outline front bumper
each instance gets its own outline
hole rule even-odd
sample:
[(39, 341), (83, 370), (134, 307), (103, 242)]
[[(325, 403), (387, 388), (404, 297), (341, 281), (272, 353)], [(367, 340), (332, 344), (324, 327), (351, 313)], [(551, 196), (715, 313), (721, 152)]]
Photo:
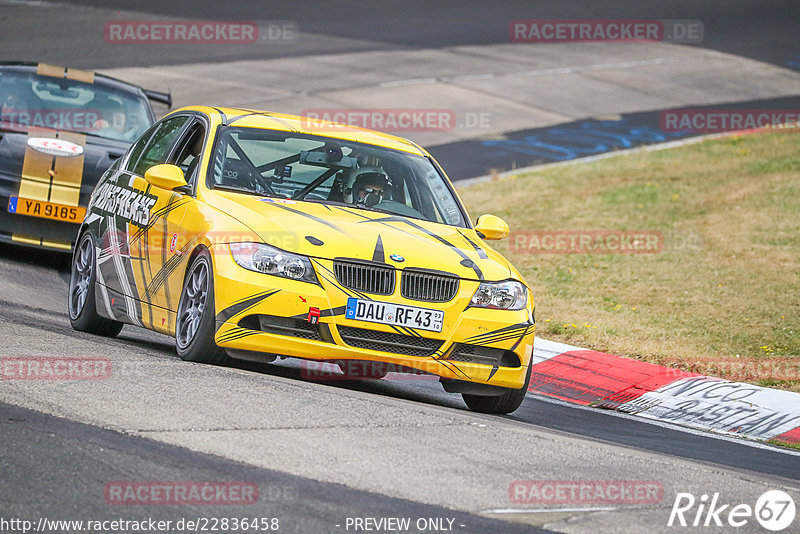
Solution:
[[(246, 270), (235, 263), (227, 245), (216, 245), (213, 250), (215, 281), (216, 330), (215, 341), (221, 347), (314, 360), (363, 360), (380, 362), (446, 378), (516, 389), (523, 387), (531, 357), (535, 330), (530, 295), (528, 308), (519, 311), (491, 310), (466, 307), (478, 286), (478, 281), (461, 280), (456, 298), (447, 303), (431, 303), (405, 299), (398, 292), (386, 296), (370, 295), (375, 300), (445, 311), (442, 333), (413, 329), (395, 329), (387, 325), (345, 318), (347, 298), (354, 295), (335, 280), (332, 260), (312, 260), (322, 286), (277, 277)], [(309, 308), (317, 308), (322, 312), (317, 326), (308, 322)]]

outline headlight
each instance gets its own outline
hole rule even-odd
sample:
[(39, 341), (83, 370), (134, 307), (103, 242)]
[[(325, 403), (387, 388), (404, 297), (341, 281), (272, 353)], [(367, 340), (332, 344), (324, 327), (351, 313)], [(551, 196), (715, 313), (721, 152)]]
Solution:
[(471, 306), (494, 309), (515, 310), (523, 309), (526, 305), (527, 301), (527, 289), (522, 283), (515, 281), (507, 281), (503, 282), (481, 283), (471, 300)]
[(255, 243), (230, 243), (230, 247), (232, 255), (236, 263), (246, 269), (276, 276), (318, 284), (317, 279), (310, 261), (307, 257), (287, 252), (265, 244)]

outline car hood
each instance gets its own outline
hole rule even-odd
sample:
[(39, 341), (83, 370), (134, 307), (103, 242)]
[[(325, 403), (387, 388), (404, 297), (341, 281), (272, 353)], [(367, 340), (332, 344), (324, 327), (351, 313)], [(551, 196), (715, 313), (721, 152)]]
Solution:
[(216, 190), (207, 192), (206, 201), (243, 223), (268, 243), (285, 250), (323, 259), (345, 258), (386, 263), (399, 268), (420, 268), (450, 273), (464, 279), (483, 280), (504, 280), (512, 277), (512, 270), (506, 260), (498, 253), (484, 244), (473, 229), (461, 228), (421, 220), (341, 206), (312, 202), (286, 201)]
[[(103, 172), (119, 157), (126, 151), (130, 144), (125, 142), (90, 136), (85, 136), (84, 140), (75, 143), (83, 147), (83, 152), (82, 156), (80, 205), (86, 205), (90, 194)], [(0, 133), (0, 174), (4, 176), (4, 180), (13, 179), (16, 183), (21, 178), (29, 137), (52, 137), (52, 134), (33, 135), (3, 129)], [(50, 177), (44, 172), (45, 166), (36, 165), (31, 168), (42, 170), (41, 176), (37, 175), (32, 177), (49, 181)], [(51, 157), (41, 153), (41, 159)], [(77, 136), (71, 136), (70, 140), (74, 142)], [(17, 194), (15, 189), (11, 194)]]

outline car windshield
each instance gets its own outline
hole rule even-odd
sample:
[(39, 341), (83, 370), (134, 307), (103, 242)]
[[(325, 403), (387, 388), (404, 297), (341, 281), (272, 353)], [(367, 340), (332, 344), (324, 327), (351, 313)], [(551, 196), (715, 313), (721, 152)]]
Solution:
[(135, 95), (101, 85), (63, 78), (11, 71), (0, 71), (0, 127), (8, 130), (24, 132), (39, 128), (82, 133), (116, 140), (132, 142), (140, 136), (152, 123), (147, 101)]
[(463, 227), (465, 223), (462, 209), (448, 185), (428, 158), (396, 150), (344, 140), (304, 134), (249, 128), (226, 127), (221, 130), (213, 158), (213, 171), (209, 179), (210, 186), (239, 192), (279, 198), (329, 203)]

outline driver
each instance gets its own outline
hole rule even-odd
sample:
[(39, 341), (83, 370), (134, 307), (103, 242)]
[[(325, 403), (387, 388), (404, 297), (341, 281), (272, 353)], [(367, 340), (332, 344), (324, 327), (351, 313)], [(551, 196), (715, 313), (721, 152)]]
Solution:
[(96, 96), (85, 108), (94, 110), (100, 113), (100, 118), (94, 124), (94, 128), (100, 131), (106, 136), (121, 140), (132, 140), (136, 130), (127, 124), (127, 118), (123, 104), (115, 100), (101, 96)]
[(388, 177), (384, 171), (378, 167), (362, 167), (355, 172), (351, 192), (352, 198), (350, 203), (372, 207), (387, 199), (391, 199), (391, 183)]

